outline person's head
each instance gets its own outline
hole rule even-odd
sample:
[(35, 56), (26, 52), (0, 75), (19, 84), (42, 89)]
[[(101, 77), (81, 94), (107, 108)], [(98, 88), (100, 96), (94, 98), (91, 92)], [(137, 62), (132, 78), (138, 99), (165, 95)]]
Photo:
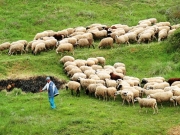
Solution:
[(46, 77), (46, 81), (49, 82), (50, 82), (51, 78), (50, 80), (50, 77)]

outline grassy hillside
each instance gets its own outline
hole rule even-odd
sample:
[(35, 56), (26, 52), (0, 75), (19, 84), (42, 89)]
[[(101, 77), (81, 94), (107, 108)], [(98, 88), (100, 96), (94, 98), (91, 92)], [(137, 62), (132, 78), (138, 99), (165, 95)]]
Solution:
[[(169, 129), (180, 124), (178, 117), (179, 113), (179, 108), (169, 107), (168, 102), (162, 109), (159, 105), (159, 115), (152, 115), (152, 111), (150, 108), (148, 113), (143, 112), (139, 113), (139, 105), (135, 103), (135, 107), (126, 105), (122, 106), (122, 100), (118, 97), (116, 101), (103, 102), (98, 100), (93, 97), (88, 97), (82, 92), (80, 99), (70, 95), (70, 91), (62, 90), (56, 99), (57, 110), (52, 111), (48, 108), (49, 104), (47, 100), (47, 93), (40, 93), (34, 94), (30, 93), (23, 95), (20, 91), (18, 96), (14, 95), (18, 90), (9, 94), (0, 92), (0, 134), (47, 134), (80, 135), (89, 134), (93, 135), (97, 134), (108, 135), (131, 134), (167, 134)], [(180, 4), (179, 0), (127, 0), (88, 0), (67, 0), (45, 0), (41, 1), (29, 0), (0, 0), (0, 44), (6, 42), (11, 42), (22, 39), (29, 41), (33, 40), (36, 33), (48, 30), (58, 31), (67, 28), (81, 26), (87, 26), (93, 23), (99, 23), (109, 25), (118, 24), (116, 23), (124, 24), (131, 26), (137, 25), (139, 20), (155, 17), (159, 21), (170, 21), (172, 25), (180, 22), (179, 19), (180, 17), (178, 8)], [(127, 71), (127, 75), (134, 76), (139, 78), (157, 76), (161, 76), (167, 79), (171, 77), (179, 77), (180, 71), (180, 63), (178, 63), (179, 57), (178, 53), (167, 53), (165, 42), (157, 43), (156, 41), (149, 44), (132, 44), (128, 46), (123, 45), (119, 46), (115, 44), (115, 48), (111, 49), (103, 49), (99, 50), (97, 47), (99, 41), (95, 41), (96, 48), (75, 49), (75, 53), (74, 58), (79, 59), (86, 59), (90, 57), (102, 56), (106, 58), (106, 65), (112, 65), (116, 62), (121, 62), (125, 63)], [(42, 75), (55, 76), (64, 80), (70, 80), (63, 71), (63, 65), (59, 63), (59, 59), (63, 56), (56, 54), (54, 50), (43, 52), (39, 55), (35, 56), (30, 53), (19, 55), (8, 56), (6, 51), (0, 52), (0, 79), (15, 78), (21, 78), (31, 76)]]

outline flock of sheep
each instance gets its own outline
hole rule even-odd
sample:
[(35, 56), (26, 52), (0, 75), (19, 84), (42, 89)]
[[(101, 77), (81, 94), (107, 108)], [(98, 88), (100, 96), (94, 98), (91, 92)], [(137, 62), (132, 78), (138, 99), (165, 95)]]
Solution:
[(83, 90), (87, 95), (96, 97), (100, 100), (102, 99), (106, 101), (111, 100), (111, 99), (116, 100), (116, 96), (119, 95), (123, 101), (123, 106), (126, 101), (130, 106), (130, 104), (134, 105), (134, 102), (137, 100), (142, 110), (143, 107), (150, 107), (154, 110), (153, 114), (158, 113), (157, 103), (161, 104), (165, 102), (170, 102), (170, 105), (177, 106), (180, 102), (180, 78), (172, 78), (167, 81), (162, 77), (143, 78), (142, 80), (136, 77), (126, 75), (126, 67), (124, 63), (118, 62), (114, 63), (114, 65), (106, 65), (106, 61), (104, 57), (92, 57), (85, 60), (83, 59), (76, 59), (72, 56), (64, 56), (59, 60), (63, 65), (64, 70), (68, 77), (70, 77), (70, 81), (65, 85), (66, 90), (71, 90), (71, 94), (76, 94), (78, 97)]
[(81, 26), (73, 28), (69, 28), (58, 31), (51, 30), (47, 30), (36, 34), (33, 40), (28, 42), (29, 41), (23, 40), (19, 40), (11, 43), (9, 42), (2, 43), (0, 46), (0, 51), (8, 50), (8, 55), (16, 54), (19, 52), (22, 54), (30, 51), (35, 55), (38, 53), (52, 49), (56, 49), (56, 53), (62, 52), (60, 53), (62, 53), (66, 51), (71, 52), (74, 56), (74, 50), (77, 46), (81, 48), (84, 47), (91, 47), (96, 48), (93, 44), (95, 39), (100, 41), (98, 47), (99, 48), (110, 47), (114, 47), (114, 43), (119, 44), (141, 43), (155, 41), (159, 41), (159, 42), (165, 39), (173, 33), (176, 29), (180, 27), (180, 24), (175, 25), (171, 25), (170, 22), (157, 22), (157, 18), (148, 18), (150, 19), (140, 20), (136, 26), (131, 26), (119, 24), (115, 24), (110, 26), (105, 25), (96, 23), (88, 26), (87, 27)]

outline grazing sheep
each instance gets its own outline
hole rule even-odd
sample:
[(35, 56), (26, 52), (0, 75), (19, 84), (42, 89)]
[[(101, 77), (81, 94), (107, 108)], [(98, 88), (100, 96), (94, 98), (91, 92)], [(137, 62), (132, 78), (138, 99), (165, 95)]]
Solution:
[(93, 68), (85, 65), (84, 66), (80, 66), (81, 71), (84, 72), (87, 70), (92, 70)]
[(159, 92), (163, 92), (165, 91), (161, 89), (157, 90), (148, 90), (144, 89), (143, 92), (144, 95), (147, 96), (151, 94), (153, 94)]
[(25, 44), (19, 43), (14, 43), (14, 44), (10, 46), (8, 54), (11, 55), (14, 53), (18, 54), (16, 53), (19, 51), (20, 51), (22, 56), (23, 51), (25, 54), (24, 45)]
[(124, 35), (118, 36), (116, 34), (115, 39), (116, 44), (129, 44), (129, 39), (127, 35)]
[(72, 96), (73, 95), (73, 91), (76, 92), (76, 96), (80, 96), (80, 92), (81, 88), (80, 87), (80, 83), (79, 83), (75, 81), (69, 81), (66, 85), (66, 90), (70, 89), (71, 91)]
[(113, 44), (113, 38), (109, 37), (105, 38), (103, 38), (100, 42), (98, 46), (99, 49), (102, 48), (110, 46), (111, 48), (114, 47)]
[(91, 96), (94, 95), (96, 90), (97, 86), (102, 86), (102, 84), (98, 83), (99, 84), (94, 83), (96, 84), (90, 84), (86, 89), (86, 94)]
[(102, 39), (106, 37), (107, 37), (107, 31), (105, 30), (99, 30), (101, 31), (98, 30), (96, 31), (91, 32), (93, 36), (93, 39), (97, 40), (98, 39)]
[(168, 33), (167, 29), (163, 29), (159, 31), (158, 36), (158, 42), (162, 41), (163, 39), (167, 38), (168, 34)]
[(85, 66), (87, 63), (87, 61), (82, 59), (77, 59), (73, 62), (75, 62), (77, 67)]
[(34, 40), (37, 40), (42, 38), (43, 37), (47, 37), (48, 36), (48, 32), (46, 31), (38, 33), (37, 33), (34, 38)]
[(107, 101), (109, 99), (110, 101), (110, 98), (113, 98), (115, 102), (116, 96), (115, 94), (117, 90), (115, 87), (108, 87), (107, 90)]
[(70, 79), (70, 80), (75, 81), (77, 81), (79, 77), (83, 78), (87, 78), (86, 75), (87, 74), (81, 73), (74, 73), (74, 74)]
[(77, 67), (78, 68), (74, 68), (70, 70), (67, 74), (67, 76), (71, 77), (76, 73), (82, 73), (81, 69)]
[(176, 106), (179, 104), (180, 106), (180, 96), (172, 96), (170, 99), (171, 102), (173, 102), (173, 105)]
[(69, 65), (64, 68), (65, 73), (67, 73), (73, 69), (75, 68), (79, 68), (75, 65)]
[(84, 75), (85, 73), (88, 79), (90, 76), (91, 75), (95, 75), (95, 70), (91, 69), (87, 70), (85, 70), (84, 73)]
[(170, 91), (166, 91), (168, 92), (160, 92), (152, 94), (151, 94), (148, 96), (146, 97), (151, 98), (157, 99), (155, 100), (159, 103), (161, 103), (161, 108), (162, 106), (162, 102), (169, 101), (170, 101), (170, 99), (173, 95), (174, 94)]
[(64, 43), (60, 44), (56, 50), (57, 55), (60, 51), (62, 53), (66, 51), (73, 53), (71, 54), (74, 55), (74, 48), (72, 44), (70, 43)]
[(96, 81), (92, 79), (88, 79), (79, 77), (77, 81), (81, 84), (81, 87), (82, 89), (86, 89), (90, 84), (95, 84), (96, 82)]
[(65, 56), (61, 58), (60, 61), (60, 62), (64, 63), (68, 61), (73, 62), (75, 60), (74, 57), (70, 56)]
[(171, 86), (173, 82), (178, 81), (180, 81), (180, 78), (169, 78), (167, 81), (170, 85)]
[(163, 83), (156, 83), (152, 85), (147, 87), (147, 89), (164, 89), (166, 87), (170, 86), (169, 83), (165, 82), (161, 82)]
[(96, 87), (95, 96), (97, 99), (99, 96), (99, 100), (100, 100), (102, 96), (103, 100), (107, 100), (107, 87), (102, 85)]
[(110, 75), (108, 73), (104, 72), (98, 72), (96, 71), (97, 76), (102, 80), (109, 79), (110, 79)]
[(89, 66), (95, 65), (95, 61), (88, 59), (86, 65)]
[(117, 85), (117, 82), (114, 80), (109, 79), (105, 79), (105, 83), (107, 88), (110, 87), (115, 87), (116, 89)]
[(98, 64), (98, 59), (96, 58), (91, 57), (86, 60), (92, 60), (96, 63), (94, 64)]
[(106, 59), (103, 57), (95, 57), (98, 59), (98, 63), (103, 66), (105, 65)]
[[(139, 104), (141, 109), (141, 111), (143, 107), (147, 108), (148, 107), (153, 109), (153, 114), (158, 113), (158, 109), (156, 99), (148, 98), (143, 98), (137, 97), (136, 96), (135, 101), (138, 101)], [(147, 114), (147, 109), (146, 112)]]
[(180, 88), (173, 88), (172, 90), (173, 96), (180, 96)]
[(55, 49), (57, 42), (57, 40), (55, 39), (47, 39), (49, 40), (45, 40), (44, 42), (47, 50), (51, 49)]
[(45, 51), (46, 50), (46, 46), (45, 43), (38, 43), (35, 47), (35, 49), (33, 53), (34, 53), (35, 56), (36, 54), (42, 52), (40, 51)]
[(92, 46), (94, 49), (95, 47), (93, 44), (93, 39), (82, 38), (78, 40), (76, 45), (80, 47), (81, 48), (82, 47), (86, 47), (90, 48)]
[(95, 74), (91, 74), (91, 76), (90, 74), (88, 78), (90, 79), (99, 80), (101, 79)]
[(148, 41), (148, 44), (151, 40), (152, 34), (147, 32), (145, 33), (140, 34), (139, 38), (137, 42), (140, 44), (142, 42)]
[(9, 49), (10, 45), (11, 45), (10, 42), (6, 42), (1, 44), (0, 45), (0, 51), (5, 51), (3, 50)]
[(102, 69), (104, 68), (100, 65), (95, 65), (97, 64), (93, 65), (90, 67), (94, 70)]
[(123, 78), (119, 75), (115, 73), (111, 72), (110, 75), (110, 79), (115, 80), (121, 79)]

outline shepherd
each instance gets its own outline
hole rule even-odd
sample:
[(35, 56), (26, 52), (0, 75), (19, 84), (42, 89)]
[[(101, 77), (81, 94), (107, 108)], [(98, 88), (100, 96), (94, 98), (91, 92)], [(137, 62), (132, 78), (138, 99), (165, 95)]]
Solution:
[(53, 109), (57, 108), (56, 107), (54, 100), (54, 97), (58, 95), (59, 95), (58, 89), (57, 88), (53, 81), (51, 81), (50, 77), (47, 77), (46, 80), (47, 81), (46, 85), (43, 87), (44, 88), (39, 91), (41, 92), (45, 90), (48, 90), (48, 96), (50, 104), (50, 107)]

